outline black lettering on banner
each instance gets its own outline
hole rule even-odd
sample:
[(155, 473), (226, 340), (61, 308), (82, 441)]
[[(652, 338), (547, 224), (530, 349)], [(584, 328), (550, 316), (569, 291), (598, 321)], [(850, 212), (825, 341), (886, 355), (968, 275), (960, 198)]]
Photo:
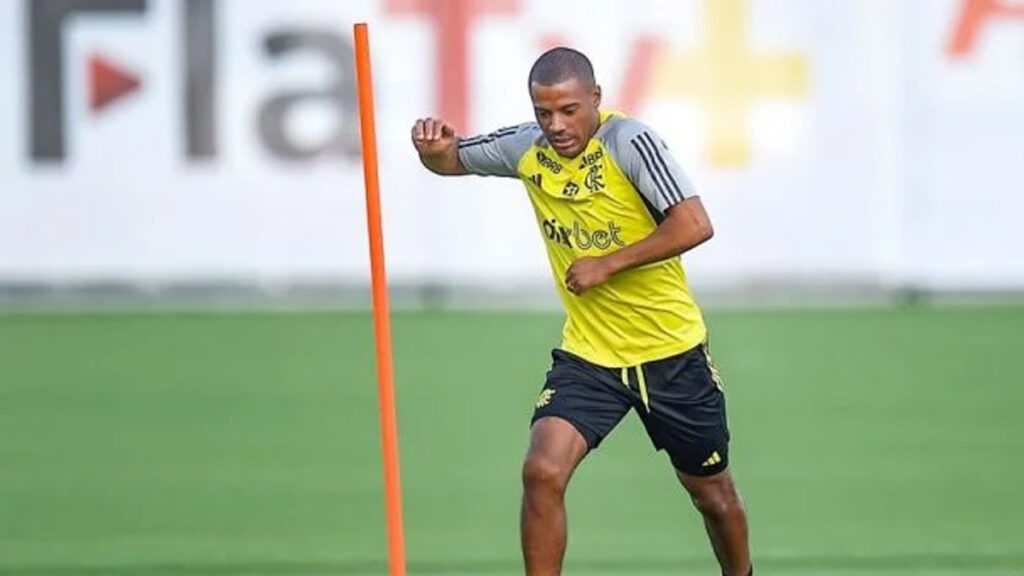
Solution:
[(74, 20), (76, 13), (130, 14), (140, 16), (147, 12), (146, 0), (93, 0), (88, 2), (80, 0), (28, 0), (22, 3), (27, 14), (28, 34), (27, 51), (28, 65), (25, 71), (26, 76), (28, 115), (28, 155), (35, 161), (51, 162), (63, 160), (66, 152), (64, 87), (66, 21)]
[(215, 65), (216, 31), (214, 0), (186, 0), (183, 17), (185, 22), (184, 34), (185, 68), (183, 75), (185, 91), (185, 136), (187, 156), (191, 159), (213, 159), (217, 154), (217, 109), (214, 98), (217, 85), (217, 77)]
[[(344, 39), (330, 31), (296, 28), (276, 32), (265, 38), (264, 49), (267, 55), (275, 59), (300, 53), (314, 54), (327, 63), (333, 74), (326, 77), (331, 81), (323, 87), (282, 91), (266, 99), (261, 105), (258, 116), (258, 130), (263, 144), (278, 157), (294, 160), (310, 160), (322, 155), (351, 156), (359, 151), (358, 122), (352, 122), (353, 117), (349, 112), (354, 109), (356, 98), (352, 67), (352, 46)], [(288, 133), (286, 120), (293, 111), (312, 102), (334, 109), (339, 120), (337, 127), (329, 137), (319, 143), (299, 142)]]

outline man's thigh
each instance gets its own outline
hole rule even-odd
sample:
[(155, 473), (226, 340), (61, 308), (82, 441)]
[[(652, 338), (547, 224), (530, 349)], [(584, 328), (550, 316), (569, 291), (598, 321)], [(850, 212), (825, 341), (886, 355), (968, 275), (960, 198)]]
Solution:
[(631, 392), (616, 376), (616, 371), (595, 365), (567, 352), (557, 349), (552, 352), (552, 365), (536, 403), (531, 425), (549, 417), (557, 417), (571, 424), (584, 438), (588, 450), (595, 449), (620, 421), (633, 405)]
[(727, 423), (725, 397), (717, 371), (712, 364), (704, 344), (679, 355), (646, 364), (641, 367), (649, 400), (647, 406), (638, 407), (638, 412), (654, 445), (667, 452), (676, 470), (690, 476), (705, 477), (716, 475), (728, 467), (730, 434)]

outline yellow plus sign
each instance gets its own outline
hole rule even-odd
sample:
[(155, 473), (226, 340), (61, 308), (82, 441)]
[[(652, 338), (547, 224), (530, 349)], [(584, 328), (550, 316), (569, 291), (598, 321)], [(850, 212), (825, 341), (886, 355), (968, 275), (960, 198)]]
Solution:
[(799, 97), (807, 92), (805, 59), (799, 55), (759, 55), (751, 53), (747, 40), (745, 20), (747, 9), (745, 0), (704, 0), (706, 37), (703, 50), (695, 54), (666, 53), (657, 64), (653, 88), (655, 94), (672, 97), (695, 98), (701, 101), (708, 114), (708, 157), (712, 165), (733, 167), (747, 165), (750, 155), (747, 128), (747, 114), (754, 98)]

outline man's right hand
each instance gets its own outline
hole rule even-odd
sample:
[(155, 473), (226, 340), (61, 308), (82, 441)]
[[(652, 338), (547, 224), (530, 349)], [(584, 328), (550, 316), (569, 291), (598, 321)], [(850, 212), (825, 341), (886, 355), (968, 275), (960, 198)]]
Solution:
[(421, 156), (435, 156), (444, 154), (457, 145), (457, 141), (453, 127), (443, 120), (431, 118), (417, 120), (412, 129), (412, 139), (414, 145)]
[(464, 174), (465, 172), (458, 160), (458, 140), (454, 128), (444, 120), (432, 118), (425, 118), (416, 120), (411, 133), (412, 141), (424, 165), (433, 172), (440, 174)]

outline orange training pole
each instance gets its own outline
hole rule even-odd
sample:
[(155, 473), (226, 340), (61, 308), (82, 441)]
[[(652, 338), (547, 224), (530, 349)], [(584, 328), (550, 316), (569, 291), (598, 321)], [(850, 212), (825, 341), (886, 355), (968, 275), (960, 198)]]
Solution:
[(362, 22), (354, 25), (356, 66), (362, 147), (370, 252), (374, 317), (377, 357), (381, 431), (386, 502), (389, 561), (392, 576), (405, 576), (405, 560), (395, 403), (393, 377), (391, 338), (381, 219), (373, 95), (367, 25)]

